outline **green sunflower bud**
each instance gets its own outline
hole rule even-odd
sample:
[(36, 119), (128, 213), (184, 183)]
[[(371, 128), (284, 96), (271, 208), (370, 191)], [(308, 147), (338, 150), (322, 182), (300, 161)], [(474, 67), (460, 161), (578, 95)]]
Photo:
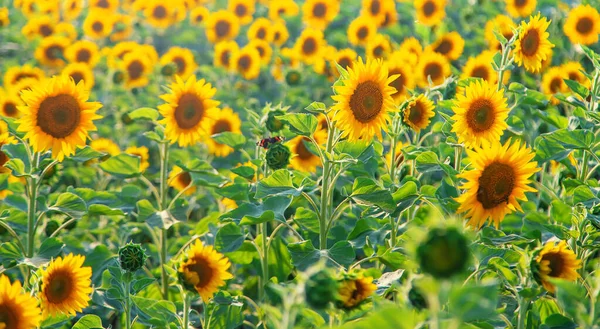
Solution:
[(408, 298), (410, 303), (415, 309), (420, 310), (426, 309), (428, 306), (427, 300), (426, 300), (424, 295), (414, 286), (413, 285), (409, 291), (408, 296)]
[(120, 248), (118, 253), (119, 255), (119, 261), (120, 267), (124, 270), (128, 272), (134, 272), (142, 268), (147, 258), (144, 249), (138, 244), (128, 243), (128, 244)]
[(266, 127), (269, 131), (274, 133), (279, 131), (283, 129), (285, 125), (284, 124), (283, 122), (276, 118), (276, 116), (280, 116), (285, 114), (286, 113), (280, 110), (276, 110), (269, 113), (268, 116), (266, 123)]
[(128, 114), (129, 113), (124, 113), (121, 117), (122, 122), (126, 125), (128, 125), (132, 123), (133, 123), (133, 121)]
[(423, 272), (431, 275), (436, 278), (449, 278), (464, 271), (467, 267), (470, 255), (470, 251), (467, 240), (464, 235), (454, 228), (434, 228), (429, 233), (427, 237), (419, 246), (417, 250), (417, 255), (420, 266)]
[(329, 304), (329, 303), (337, 300), (338, 283), (327, 270), (321, 270), (310, 277), (306, 283), (305, 296), (307, 304), (315, 309), (325, 309)]
[(290, 159), (291, 153), (288, 147), (282, 144), (278, 143), (270, 146), (266, 153), (266, 158), (267, 164), (272, 170), (276, 170), (284, 168), (289, 165), (289, 161)]
[(46, 225), (45, 229), (45, 233), (47, 237), (49, 237), (59, 228), (59, 224), (58, 222), (54, 220), (50, 220)]
[(112, 79), (114, 84), (120, 84), (124, 81), (125, 77), (124, 72), (120, 71), (118, 71), (113, 74), (113, 78)]
[(164, 76), (170, 76), (174, 75), (177, 71), (177, 65), (174, 63), (170, 63), (165, 65), (161, 68), (161, 74)]
[(302, 76), (300, 72), (296, 70), (291, 70), (289, 71), (288, 71), (285, 77), (287, 84), (291, 86), (295, 86), (299, 84), (301, 82)]

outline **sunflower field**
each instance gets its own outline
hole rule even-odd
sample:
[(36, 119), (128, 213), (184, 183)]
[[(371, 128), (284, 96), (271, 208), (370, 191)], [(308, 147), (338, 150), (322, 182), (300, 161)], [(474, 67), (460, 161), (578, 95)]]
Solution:
[(600, 0), (0, 0), (0, 329), (144, 329), (321, 329), (538, 329), (600, 328)]

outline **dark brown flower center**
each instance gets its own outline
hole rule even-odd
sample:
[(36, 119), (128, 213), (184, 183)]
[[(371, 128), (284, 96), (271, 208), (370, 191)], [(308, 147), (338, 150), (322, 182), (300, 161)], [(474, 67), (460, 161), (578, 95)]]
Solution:
[(318, 17), (320, 18), (325, 16), (327, 8), (326, 4), (325, 4), (321, 2), (319, 3), (317, 3), (313, 8), (313, 12), (312, 10), (313, 16)]
[(109, 1), (105, 0), (99, 0), (96, 4), (97, 7), (105, 8), (106, 9), (110, 7)]
[(338, 63), (341, 67), (346, 69), (346, 68), (350, 67), (352, 62), (350, 58), (344, 57), (345, 58), (341, 58)]
[(261, 28), (257, 31), (256, 36), (259, 39), (265, 39), (266, 37), (266, 30), (263, 28)]
[(304, 137), (301, 141), (297, 143), (295, 150), (295, 152), (301, 160), (306, 160), (310, 159), (316, 155), (312, 154), (305, 144), (311, 141), (308, 138)]
[(477, 192), (477, 199), (482, 205), (484, 209), (491, 209), (503, 203), (507, 203), (515, 185), (516, 178), (514, 169), (509, 165), (497, 162), (494, 162), (485, 167), (479, 179), (479, 188)]
[(182, 129), (190, 129), (195, 127), (200, 122), (204, 115), (205, 109), (202, 100), (196, 95), (192, 93), (184, 93), (180, 98), (174, 114), (175, 119), (178, 125)]
[(559, 277), (564, 273), (566, 264), (565, 260), (560, 253), (548, 253), (542, 256), (542, 260), (546, 260), (549, 261), (550, 273), (547, 274), (551, 277)]
[(591, 18), (587, 17), (581, 17), (578, 21), (576, 25), (576, 29), (580, 34), (584, 34), (584, 35), (588, 34), (593, 30), (594, 26), (594, 22)]
[(199, 280), (195, 287), (201, 288), (205, 286), (210, 283), (214, 275), (214, 271), (210, 265), (205, 259), (201, 258), (195, 258), (193, 264), (186, 265), (186, 270), (194, 273), (198, 276)]
[(453, 48), (453, 43), (450, 41), (446, 39), (444, 39), (435, 47), (434, 51), (446, 55), (444, 54), (448, 54)]
[(79, 62), (83, 62), (87, 63), (90, 59), (91, 58), (91, 54), (89, 50), (87, 49), (82, 49), (78, 51), (76, 55), (76, 61)]
[(249, 55), (242, 55), (238, 60), (238, 66), (244, 71), (248, 70), (250, 68), (252, 61)]
[(426, 17), (430, 17), (436, 10), (437, 9), (436, 4), (432, 1), (428, 1), (422, 6), (423, 13)]
[[(0, 168), (1, 168), (7, 163), (9, 159), (7, 155), (4, 152), (0, 151)], [(4, 144), (2, 143), (0, 143), (0, 150)], [(1, 317), (0, 320), (1, 322)], [(1, 315), (1, 311), (0, 313)]]
[(192, 181), (191, 176), (188, 172), (182, 172), (184, 173), (180, 173), (177, 177), (178, 182), (185, 188), (185, 187), (189, 186)]
[(54, 303), (60, 303), (70, 298), (72, 294), (74, 287), (73, 281), (69, 273), (63, 272), (55, 272), (49, 279), (48, 285), (45, 287), (44, 291), (45, 295), (49, 302)]
[(381, 4), (379, 0), (372, 0), (370, 5), (369, 9), (372, 15), (374, 15), (374, 16), (379, 14), (381, 10)]
[(80, 72), (74, 72), (69, 75), (73, 78), (73, 79), (76, 84), (84, 80), (84, 75)]
[(535, 55), (538, 50), (540, 42), (540, 36), (537, 30), (531, 29), (526, 33), (521, 41), (521, 47), (523, 54), (529, 57)]
[(9, 329), (17, 329), (21, 327), (18, 313), (10, 307), (12, 306), (7, 303), (3, 303), (0, 307), (0, 322), (5, 326), (2, 328)]
[(217, 22), (215, 26), (215, 31), (218, 38), (222, 38), (226, 37), (229, 34), (230, 30), (231, 27), (229, 22), (227, 21), (221, 20)]
[(63, 138), (71, 135), (77, 128), (80, 122), (81, 109), (78, 102), (73, 96), (66, 94), (59, 94), (59, 95), (47, 97), (40, 104), (37, 115), (37, 124), (43, 132), (55, 138)]
[(516, 0), (514, 3), (515, 6), (520, 8), (526, 5), (528, 0)]
[(220, 56), (220, 60), (223, 65), (227, 67), (229, 67), (230, 59), (230, 52), (228, 49), (227, 51), (223, 51)]
[(489, 73), (488, 69), (484, 66), (478, 66), (474, 67), (471, 73), (471, 77), (480, 78), (486, 80), (489, 78)]
[(161, 19), (166, 18), (167, 14), (167, 12), (166, 8), (162, 5), (157, 5), (153, 10), (152, 15), (154, 18)]
[(241, 4), (237, 4), (235, 8), (235, 12), (236, 16), (241, 17), (245, 16), (248, 11), (246, 6), (245, 5), (240, 3)]
[(44, 53), (47, 59), (54, 60), (60, 59), (61, 56), (62, 58), (63, 50), (64, 50), (62, 46), (58, 45), (52, 45), (46, 48)]
[(10, 117), (15, 117), (18, 111), (17, 108), (16, 104), (15, 104), (11, 102), (6, 102), (4, 105), (3, 112), (5, 116)]
[(41, 26), (40, 25), (39, 31), (42, 36), (46, 37), (52, 35), (54, 31), (52, 27), (46, 24), (45, 24)]
[(178, 57), (174, 57), (172, 61), (177, 65), (178, 73), (180, 74), (184, 72), (186, 68), (186, 64), (185, 60), (181, 57), (177, 56)]
[(416, 101), (413, 105), (408, 108), (409, 114), (408, 119), (413, 125), (418, 126), (422, 124), (420, 123), (423, 123), (425, 119), (425, 110), (424, 106), (420, 101)]
[(14, 78), (12, 82), (13, 84), (23, 79), (28, 78), (36, 78), (38, 77), (34, 74), (26, 73), (18, 73)]
[(373, 50), (373, 55), (377, 58), (381, 58), (384, 54), (384, 47), (380, 45), (378, 46), (376, 46)]
[(559, 92), (562, 88), (563, 80), (559, 77), (556, 78), (552, 79), (550, 83), (550, 91), (551, 93), (555, 93)]
[(442, 68), (440, 64), (436, 62), (432, 62), (434, 63), (429, 63), (425, 66), (424, 71), (425, 78), (426, 77), (431, 77), (431, 80), (435, 82), (437, 80), (441, 78), (442, 78)]
[(228, 132), (232, 130), (231, 126), (229, 122), (229, 121), (221, 119), (222, 120), (218, 120), (213, 126), (212, 133), (213, 135), (216, 134), (224, 132)]
[(136, 60), (133, 60), (127, 67), (127, 71), (130, 79), (133, 80), (139, 79), (141, 77), (144, 70), (144, 66), (140, 61)]
[(368, 28), (365, 26), (363, 26), (358, 29), (356, 34), (357, 36), (360, 40), (365, 39), (368, 35)]
[(383, 103), (383, 95), (377, 83), (373, 81), (366, 81), (359, 84), (355, 89), (349, 103), (351, 111), (353, 112), (355, 119), (363, 123), (368, 123), (379, 114), (382, 109)]
[(395, 75), (399, 75), (395, 80), (390, 83), (390, 85), (396, 89), (396, 92), (393, 93), (392, 96), (399, 95), (404, 91), (405, 78), (401, 70), (397, 69), (390, 70), (389, 75), (390, 76)]
[(316, 51), (317, 47), (317, 43), (315, 39), (311, 37), (305, 39), (302, 45), (302, 50), (304, 54), (309, 55), (313, 54)]
[(103, 23), (98, 21), (97, 21), (92, 24), (92, 30), (95, 32), (102, 32), (103, 28)]
[(486, 131), (494, 124), (495, 120), (494, 109), (494, 105), (487, 99), (477, 99), (472, 102), (466, 114), (467, 121), (469, 128), (476, 132), (482, 132)]

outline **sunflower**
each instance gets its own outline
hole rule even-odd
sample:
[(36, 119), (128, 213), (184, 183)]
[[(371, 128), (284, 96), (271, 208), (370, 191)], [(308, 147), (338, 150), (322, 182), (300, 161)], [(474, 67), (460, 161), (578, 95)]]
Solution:
[(423, 94), (420, 94), (410, 100), (403, 112), (403, 120), (405, 124), (412, 128), (415, 132), (419, 132), (420, 130), (428, 127), (431, 120), (431, 118), (435, 116), (434, 107), (435, 109), (434, 103), (430, 100)]
[(578, 44), (589, 45), (596, 44), (599, 40), (598, 36), (600, 33), (600, 15), (598, 10), (589, 5), (580, 5), (570, 11), (566, 20), (563, 26), (563, 30), (565, 34), (573, 44)]
[(179, 166), (174, 166), (169, 174), (168, 181), (168, 185), (174, 188), (178, 191), (182, 191), (185, 190), (184, 194), (188, 197), (196, 192), (196, 186), (190, 186), (190, 184), (193, 184), (191, 176), (189, 172), (184, 172)]
[(18, 111), (18, 106), (21, 106), (23, 104), (21, 99), (17, 93), (11, 90), (6, 92), (0, 92), (0, 120), (2, 117), (15, 118), (19, 118), (21, 115), (20, 111)]
[[(221, 110), (216, 110), (212, 121), (206, 123), (203, 129), (207, 131), (209, 136), (225, 132), (231, 132), (241, 134), (241, 121), (238, 114), (234, 112), (231, 108), (226, 107)], [(234, 151), (232, 147), (216, 142), (213, 138), (209, 138), (205, 141), (207, 145), (210, 153), (218, 157), (225, 157)]]
[(79, 255), (70, 254), (63, 258), (59, 257), (52, 260), (42, 272), (42, 281), (39, 295), (40, 295), (42, 310), (44, 318), (60, 314), (64, 314), (74, 316), (77, 312), (81, 312), (88, 304), (90, 300), (90, 295), (93, 291), (91, 285), (92, 267), (82, 267), (86, 257)]
[(247, 80), (251, 80), (255, 79), (259, 76), (260, 72), (260, 66), (261, 58), (260, 54), (257, 49), (249, 45), (247, 45), (236, 52), (236, 56), (231, 59), (233, 64), (232, 69), (236, 71), (241, 75)]
[(170, 93), (162, 95), (161, 98), (168, 103), (161, 105), (158, 108), (164, 119), (160, 120), (160, 123), (165, 125), (165, 136), (172, 143), (178, 142), (180, 146), (185, 146), (192, 145), (199, 141), (206, 132), (202, 130), (202, 126), (205, 120), (211, 120), (220, 102), (212, 100), (217, 90), (203, 79), (197, 81), (193, 75), (184, 82), (180, 77), (176, 76), (176, 81), (170, 84)]
[(51, 37), (44, 38), (38, 46), (35, 51), (35, 57), (38, 61), (44, 65), (55, 67), (59, 67), (64, 65), (63, 55), (66, 48), (70, 45), (70, 41), (68, 38), (60, 36), (49, 36)]
[(83, 4), (81, 0), (64, 0), (66, 1), (62, 1), (63, 7), (62, 13), (63, 13), (65, 20), (69, 21), (73, 21), (77, 19), (82, 11), (83, 9)]
[(561, 69), (565, 74), (568, 79), (575, 81), (581, 84), (587, 88), (591, 88), (591, 82), (589, 78), (582, 72), (586, 72), (585, 71), (580, 62), (573, 61), (569, 61), (561, 65)]
[(416, 12), (416, 18), (418, 22), (424, 25), (429, 26), (433, 26), (438, 24), (445, 18), (446, 14), (445, 12), (446, 0), (415, 0), (414, 5)]
[(282, 46), (287, 41), (289, 37), (289, 33), (284, 21), (283, 20), (279, 20), (273, 23), (271, 28), (273, 36), (273, 43), (278, 46)]
[(255, 0), (228, 0), (228, 10), (234, 14), (242, 25), (249, 24), (253, 19), (253, 15), (255, 11)]
[(90, 90), (94, 87), (95, 81), (94, 74), (92, 70), (87, 64), (83, 63), (70, 63), (62, 70), (62, 74), (71, 77), (77, 85), (82, 80), (86, 89)]
[(310, 140), (306, 137), (301, 136), (297, 136), (286, 143), (292, 153), (292, 156), (290, 160), (290, 165), (293, 169), (305, 172), (314, 173), (317, 167), (322, 165), (320, 157), (312, 152), (307, 146), (312, 144)]
[(83, 23), (83, 30), (85, 35), (93, 39), (101, 39), (106, 37), (110, 35), (113, 29), (113, 13), (105, 10), (99, 9), (90, 10)]
[(123, 60), (125, 55), (135, 50), (142, 50), (141, 45), (133, 41), (124, 41), (118, 43), (111, 48), (103, 48), (102, 52), (106, 51), (107, 63), (109, 68), (118, 69)]
[(119, 146), (111, 140), (106, 138), (99, 138), (92, 140), (90, 144), (90, 147), (96, 151), (107, 154), (111, 156), (115, 156), (121, 153)]
[(18, 82), (24, 79), (33, 79), (37, 81), (43, 80), (45, 76), (44, 71), (39, 68), (27, 64), (22, 66), (13, 66), (7, 69), (4, 75), (3, 79), (5, 88), (11, 88), (15, 86)]
[(374, 22), (377, 26), (381, 26), (385, 22), (386, 16), (386, 12), (388, 8), (395, 6), (394, 1), (384, 0), (362, 0), (362, 6), (361, 10), (360, 15), (368, 18)]
[(536, 276), (542, 284), (545, 289), (552, 293), (555, 293), (555, 286), (548, 280), (551, 278), (561, 279), (571, 281), (576, 281), (579, 277), (577, 270), (582, 267), (581, 260), (578, 259), (574, 252), (567, 247), (566, 242), (561, 240), (557, 243), (554, 241), (548, 241), (544, 246), (535, 259), (535, 267), (534, 272)]
[(434, 85), (438, 85), (443, 83), (446, 77), (451, 76), (450, 65), (446, 57), (438, 53), (430, 51), (425, 51), (422, 55), (416, 68), (416, 73), (419, 86), (425, 88), (429, 86), (429, 77)]
[(143, 50), (139, 50), (129, 52), (123, 57), (123, 61), (121, 63), (121, 68), (124, 73), (125, 71), (125, 86), (128, 88), (137, 88), (146, 86), (149, 82), (148, 77), (152, 71), (152, 63)]
[(149, 163), (149, 151), (147, 147), (143, 146), (138, 147), (136, 146), (131, 146), (126, 149), (124, 153), (140, 157), (140, 172), (144, 172), (150, 166)]
[(516, 29), (517, 27), (513, 20), (509, 17), (505, 15), (498, 15), (486, 23), (484, 32), (485, 38), (490, 46), (490, 50), (495, 51), (501, 51), (501, 45), (494, 34), (494, 30), (498, 31), (501, 34), (509, 41), (513, 36), (513, 29)]
[(541, 62), (549, 57), (551, 49), (555, 46), (548, 41), (549, 33), (546, 31), (550, 23), (545, 17), (540, 17), (539, 13), (537, 16), (531, 16), (529, 22), (521, 22), (521, 29), (517, 40), (515, 43), (515, 47), (514, 51), (515, 61), (519, 66), (524, 66), (527, 71), (534, 73), (539, 71), (542, 66)]
[(302, 7), (303, 17), (303, 21), (309, 26), (316, 29), (323, 30), (332, 22), (339, 13), (340, 5), (338, 1), (318, 0), (308, 0), (304, 2)]
[[(332, 60), (343, 68), (347, 70), (347, 69), (352, 68), (352, 64), (356, 61), (357, 57), (357, 54), (353, 49), (349, 48), (344, 48), (346, 49), (337, 50), (334, 55)], [(335, 72), (336, 71), (338, 70), (334, 68)]]
[(506, 9), (509, 14), (513, 17), (525, 17), (530, 15), (535, 9), (537, 4), (537, 0), (506, 0)]
[(340, 303), (344, 308), (349, 309), (356, 307), (364, 301), (374, 293), (377, 287), (373, 282), (373, 277), (360, 277), (343, 279), (340, 283), (338, 292)]
[(271, 47), (269, 43), (264, 40), (256, 39), (254, 39), (249, 42), (247, 46), (255, 48), (258, 52), (260, 56), (260, 58), (263, 64), (269, 64), (273, 52)]
[(4, 275), (0, 275), (0, 327), (7, 329), (33, 329), (38, 327), (42, 319), (41, 312), (35, 297), (28, 293), (24, 293), (20, 282), (16, 281), (11, 284), (10, 279)]
[(228, 70), (232, 69), (234, 65), (232, 59), (237, 57), (237, 53), (239, 52), (239, 47), (235, 40), (225, 41), (220, 42), (215, 45), (214, 59), (213, 64), (216, 67), (222, 67)]
[[(7, 124), (4, 120), (0, 120), (0, 149), (2, 145), (14, 144), (16, 141), (14, 137), (12, 137)], [(3, 166), (8, 160), (5, 154), (0, 154), (0, 155), (3, 159), (3, 160), (0, 164), (0, 166)]]
[(133, 21), (132, 17), (126, 14), (116, 14), (113, 18), (113, 31), (110, 36), (111, 41), (116, 42), (124, 40), (130, 37), (133, 32)]
[(89, 1), (89, 5), (92, 9), (97, 8), (104, 10), (107, 10), (113, 12), (117, 11), (119, 7), (119, 0), (91, 0), (93, 1)]
[(478, 78), (482, 79), (486, 81), (491, 85), (496, 85), (498, 78), (498, 74), (494, 69), (492, 65), (493, 59), (495, 52), (489, 51), (483, 51), (480, 55), (473, 57), (469, 57), (463, 69), (460, 77), (461, 79), (474, 78)]
[(234, 39), (238, 35), (240, 27), (239, 24), (238, 19), (232, 12), (224, 10), (220, 10), (213, 13), (206, 19), (206, 35), (209, 41), (213, 43), (217, 43), (222, 41)]
[(396, 9), (395, 3), (392, 1), (386, 1), (385, 3), (390, 4), (388, 5), (383, 7), (384, 15), (384, 19), (380, 26), (384, 28), (391, 27), (397, 24), (398, 20), (398, 13)]
[(497, 141), (492, 143), (484, 142), (481, 146), (466, 150), (473, 169), (457, 176), (468, 180), (461, 187), (465, 192), (456, 199), (460, 204), (457, 213), (467, 213), (463, 216), (469, 219), (467, 224), (472, 227), (481, 228), (489, 219), (497, 229), (506, 215), (518, 210), (522, 211), (518, 200), (526, 201), (525, 192), (536, 192), (537, 190), (527, 185), (531, 182), (529, 178), (539, 170), (535, 161), (531, 161), (536, 154), (529, 148), (519, 142), (512, 143), (509, 139), (504, 145)]
[(55, 27), (58, 22), (53, 18), (49, 16), (38, 16), (29, 20), (21, 29), (21, 33), (29, 39), (32, 39), (36, 37), (40, 37), (44, 38), (53, 35), (55, 31)]
[(154, 27), (164, 29), (169, 27), (173, 23), (173, 19), (176, 13), (175, 12), (176, 7), (161, 0), (149, 0), (144, 9), (143, 13), (148, 23)]
[(423, 48), (419, 40), (413, 37), (410, 37), (403, 40), (399, 47), (397, 51), (402, 54), (406, 58), (408, 59), (407, 62), (414, 67), (418, 62), (420, 57), (423, 52)]
[(279, 0), (277, 1), (273, 1), (269, 2), (268, 9), (268, 15), (270, 19), (275, 20), (285, 18), (282, 16), (296, 16), (299, 12), (299, 7), (294, 0)]
[(392, 95), (392, 96), (396, 104), (399, 105), (409, 97), (408, 91), (413, 89), (416, 84), (413, 74), (406, 62), (401, 61), (397, 60), (388, 60), (387, 63), (389, 71), (389, 76), (397, 76), (399, 77), (389, 84), (397, 90)]
[(35, 152), (41, 152), (52, 149), (52, 156), (59, 161), (63, 160), (65, 156), (69, 156), (75, 153), (75, 148), (85, 146), (85, 142), (88, 137), (88, 132), (97, 130), (92, 120), (103, 118), (95, 113), (102, 105), (96, 102), (87, 102), (89, 94), (83, 83), (75, 85), (71, 78), (64, 76), (50, 78), (29, 90), (23, 91), (21, 96), (26, 105), (18, 107), (23, 116), (16, 122), (20, 124), (17, 130), (26, 133), (24, 138), (29, 140)]
[(8, 26), (10, 23), (9, 13), (8, 8), (4, 7), (0, 7), (0, 28)]
[(20, 80), (19, 81), (19, 82), (15, 84), (15, 85), (11, 87), (10, 91), (18, 95), (21, 95), (21, 92), (25, 90), (30, 90), (35, 86), (39, 85), (40, 83), (41, 82), (33, 78), (25, 78)]
[(334, 113), (333, 120), (337, 126), (349, 140), (354, 141), (361, 139), (369, 141), (375, 136), (382, 140), (381, 130), (387, 131), (387, 127), (391, 119), (389, 113), (397, 111), (392, 95), (396, 90), (389, 85), (398, 77), (388, 75), (387, 65), (380, 60), (367, 59), (365, 64), (360, 57), (358, 61), (354, 63), (348, 71), (348, 76), (340, 79), (341, 84), (334, 86), (335, 94), (332, 98), (337, 102), (332, 109)]
[(458, 32), (451, 32), (445, 34), (435, 41), (429, 48), (433, 51), (439, 53), (443, 55), (449, 60), (457, 60), (462, 54), (464, 49), (465, 41)]
[(55, 27), (55, 31), (54, 35), (67, 37), (69, 40), (73, 41), (77, 40), (78, 36), (78, 33), (74, 25), (70, 23), (66, 22), (59, 22)]
[(208, 303), (209, 299), (225, 284), (225, 281), (234, 277), (228, 271), (231, 265), (230, 261), (223, 255), (214, 250), (212, 246), (204, 246), (200, 240), (197, 240), (188, 251), (186, 256), (179, 267), (179, 272), (180, 278), (184, 286), (189, 289), (195, 289), (201, 297), (204, 303)]
[(306, 28), (301, 34), (296, 41), (294, 46), (294, 50), (299, 57), (304, 63), (309, 64), (315, 63), (317, 60), (322, 58), (322, 54), (325, 49), (326, 43), (323, 32), (319, 30), (311, 28)]
[(272, 27), (272, 22), (265, 18), (261, 17), (255, 20), (249, 27), (247, 32), (247, 36), (248, 40), (259, 39), (264, 40), (268, 42), (272, 42), (274, 37)]
[(365, 46), (368, 42), (377, 32), (377, 27), (375, 23), (367, 17), (364, 16), (360, 16), (351, 22), (347, 30), (347, 34), (349, 42), (353, 45), (360, 45)]
[[(394, 153), (395, 168), (399, 168), (404, 161), (404, 155), (401, 150), (405, 147), (409, 145), (404, 143), (398, 140), (398, 144), (396, 146), (395, 155)], [(390, 148), (387, 152), (385, 156), (386, 165), (391, 168), (392, 162), (392, 149)]]
[(205, 23), (206, 19), (208, 18), (210, 14), (209, 10), (205, 7), (204, 6), (200, 6), (195, 8), (191, 10), (190, 15), (190, 22), (192, 25), (199, 26)]
[(508, 126), (506, 122), (509, 111), (507, 104), (507, 100), (502, 89), (498, 91), (495, 86), (490, 84), (484, 80), (478, 80), (469, 84), (465, 89), (465, 93), (457, 94), (455, 103), (452, 109), (454, 113), (452, 131), (457, 134), (459, 143), (464, 143), (469, 147), (480, 146), (483, 141), (490, 142), (498, 141)]
[(179, 75), (182, 79), (186, 79), (193, 74), (197, 66), (197, 65), (194, 59), (194, 55), (192, 51), (188, 49), (174, 46), (169, 49), (160, 59), (160, 63), (162, 66), (169, 65), (176, 65), (176, 70), (175, 74)]
[(367, 44), (366, 51), (367, 57), (377, 58), (386, 58), (392, 50), (389, 38), (382, 34), (377, 34), (369, 40)]
[(562, 94), (567, 93), (569, 89), (564, 80), (569, 78), (565, 71), (562, 67), (550, 67), (544, 74), (542, 78), (542, 92), (550, 97), (551, 103), (555, 105), (561, 103), (558, 99), (553, 96), (556, 94)]

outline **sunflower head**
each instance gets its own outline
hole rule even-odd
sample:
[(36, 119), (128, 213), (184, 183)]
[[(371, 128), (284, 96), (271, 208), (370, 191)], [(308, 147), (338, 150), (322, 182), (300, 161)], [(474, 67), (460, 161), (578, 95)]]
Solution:
[(377, 34), (377, 25), (372, 20), (364, 16), (360, 16), (351, 22), (347, 30), (347, 34), (349, 42), (354, 45), (366, 45), (373, 35)]
[[(208, 120), (203, 128), (203, 130), (207, 132), (208, 136), (211, 136), (225, 132), (231, 132), (241, 134), (241, 120), (238, 114), (233, 111), (233, 109), (226, 107), (221, 110), (217, 110), (213, 118), (209, 123)], [(232, 153), (235, 150), (229, 146), (220, 143), (216, 141), (211, 137), (206, 140), (209, 152), (218, 157), (225, 157)]]
[(310, 26), (317, 29), (324, 30), (328, 25), (337, 15), (339, 11), (340, 5), (338, 1), (316, 0), (306, 0), (302, 7), (303, 15), (303, 21), (307, 23)]
[(47, 267), (42, 272), (42, 282), (40, 290), (40, 296), (42, 308), (44, 316), (61, 314), (74, 315), (78, 312), (80, 312), (88, 305), (93, 288), (91, 286), (92, 268), (82, 266), (85, 260), (85, 256), (69, 254), (65, 257), (59, 257), (51, 261)]
[(335, 94), (333, 98), (336, 103), (332, 109), (334, 111), (333, 120), (342, 133), (351, 140), (355, 141), (361, 138), (368, 141), (376, 136), (382, 140), (382, 130), (387, 131), (387, 127), (390, 120), (390, 113), (397, 111), (392, 95), (396, 90), (390, 85), (398, 76), (390, 76), (387, 66), (383, 61), (370, 59), (365, 62), (360, 57), (340, 79), (341, 83), (334, 86)]
[(290, 162), (291, 153), (289, 149), (286, 145), (279, 143), (271, 144), (268, 149), (266, 153), (266, 160), (267, 164), (272, 170), (276, 170), (284, 168), (288, 166)]
[(538, 283), (542, 284), (545, 289), (553, 293), (555, 292), (555, 286), (549, 280), (550, 278), (557, 279), (562, 279), (570, 281), (576, 281), (579, 277), (577, 270), (581, 268), (581, 262), (577, 257), (573, 251), (568, 248), (565, 241), (555, 242), (557, 241), (547, 241), (543, 248), (535, 253), (531, 263), (532, 271), (535, 279)]
[(424, 25), (429, 26), (433, 26), (439, 24), (443, 20), (446, 15), (445, 10), (446, 0), (417, 0), (413, 1), (416, 12), (416, 17), (418, 22)]
[(524, 66), (527, 71), (535, 73), (539, 71), (542, 67), (542, 61), (548, 59), (554, 46), (548, 39), (550, 34), (546, 31), (550, 23), (545, 17), (541, 17), (539, 13), (537, 16), (531, 16), (528, 22), (521, 22), (520, 32), (514, 46), (515, 57), (515, 61), (519, 66)]
[[(309, 172), (316, 172), (316, 168), (321, 165), (321, 161), (319, 156), (315, 154), (310, 150), (309, 145), (312, 145), (310, 140), (306, 137), (301, 136), (297, 136), (289, 141), (287, 144), (293, 155), (290, 162), (292, 168), (300, 171)], [(315, 139), (321, 139), (322, 134), (315, 134)]]
[(443, 55), (439, 53), (431, 51), (424, 51), (420, 58), (416, 69), (416, 73), (418, 77), (418, 85), (424, 88), (429, 87), (429, 79), (435, 85), (442, 84), (447, 77), (451, 75), (450, 64), (447, 58)]
[(148, 256), (146, 254), (144, 249), (138, 244), (129, 243), (124, 246), (120, 248), (118, 252), (119, 260), (119, 265), (124, 271), (133, 273), (142, 268), (144, 265)]
[(467, 238), (455, 228), (435, 228), (430, 230), (425, 240), (421, 242), (417, 249), (417, 256), (421, 270), (425, 273), (429, 274), (436, 278), (446, 279), (463, 272), (469, 264), (470, 253), (469, 244)]
[(27, 293), (23, 293), (21, 283), (18, 281), (11, 283), (9, 278), (5, 275), (0, 275), (0, 327), (8, 329), (24, 329), (35, 328), (39, 326), (42, 319), (41, 313), (38, 306), (38, 302), (35, 297)]
[(228, 271), (231, 265), (229, 261), (225, 256), (214, 250), (212, 246), (205, 246), (198, 240), (190, 247), (185, 258), (181, 263), (178, 270), (180, 281), (185, 288), (191, 291), (195, 291), (200, 295), (204, 302), (207, 302), (221, 287), (225, 285), (225, 281), (233, 277)]
[(436, 115), (434, 111), (435, 106), (433, 102), (427, 98), (424, 94), (420, 94), (409, 101), (407, 105), (403, 110), (403, 123), (405, 124), (417, 132), (428, 127), (432, 118)]
[(526, 17), (534, 11), (537, 4), (537, 0), (506, 0), (506, 9), (509, 14), (514, 17)]
[(143, 172), (150, 166), (149, 161), (149, 151), (147, 147), (143, 146), (138, 147), (134, 146), (130, 146), (132, 147), (127, 148), (124, 153), (140, 157), (140, 172)]
[(442, 36), (433, 43), (429, 48), (430, 49), (435, 52), (443, 55), (449, 60), (456, 60), (462, 55), (464, 48), (465, 42), (459, 33), (454, 31), (454, 32), (447, 33)]
[(598, 36), (600, 33), (600, 14), (597, 9), (589, 5), (581, 5), (571, 10), (563, 26), (563, 30), (572, 43), (576, 44), (591, 45), (598, 42)]
[(338, 283), (338, 298), (337, 303), (338, 307), (349, 310), (358, 307), (370, 297), (378, 287), (373, 282), (373, 277), (366, 277), (360, 274), (353, 273), (355, 274), (345, 274), (342, 279)]

